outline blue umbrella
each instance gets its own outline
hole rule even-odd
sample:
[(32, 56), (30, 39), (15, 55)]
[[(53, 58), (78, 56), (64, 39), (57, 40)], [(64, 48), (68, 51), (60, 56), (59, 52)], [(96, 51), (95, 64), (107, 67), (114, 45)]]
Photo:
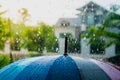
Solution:
[[(46, 56), (30, 58), (20, 60), (13, 63), (0, 70), (0, 80), (120, 80), (120, 71), (115, 68), (109, 64), (102, 62), (91, 59), (88, 59), (77, 57), (67, 55), (67, 48), (65, 45), (65, 54), (61, 56), (62, 55), (54, 56)], [(66, 40), (65, 42), (68, 40), (66, 39), (64, 40)], [(68, 44), (66, 43), (65, 43), (66, 45)]]
[(120, 76), (120, 71), (116, 69), (110, 65), (103, 62), (98, 61), (91, 59), (85, 59), (77, 57), (71, 56), (65, 55), (67, 56), (62, 55), (64, 56), (57, 55), (59, 56), (45, 56), (32, 58), (24, 59), (18, 61), (11, 64), (0, 70), (0, 80), (120, 80), (119, 74)]

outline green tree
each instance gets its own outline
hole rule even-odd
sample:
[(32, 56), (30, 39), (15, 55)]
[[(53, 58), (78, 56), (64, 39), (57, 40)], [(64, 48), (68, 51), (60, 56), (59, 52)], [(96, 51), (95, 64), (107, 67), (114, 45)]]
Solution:
[(20, 13), (21, 23), (24, 24), (26, 24), (24, 23), (30, 19), (30, 15), (28, 10), (26, 8), (22, 8), (18, 10), (19, 15)]
[(20, 33), (21, 32), (16, 32), (20, 34), (15, 35), (17, 34), (15, 34), (14, 40), (16, 40), (13, 42), (16, 42), (17, 40), (18, 44), (17, 43), (14, 43), (18, 45), (16, 47), (20, 46), (18, 47), (20, 48), (25, 48), (29, 50), (30, 51), (35, 51), (42, 52), (45, 46), (47, 49), (47, 50), (51, 52), (52, 50), (53, 52), (56, 44), (56, 40), (55, 42), (56, 38), (54, 34), (54, 27), (48, 25), (44, 23), (42, 23), (38, 24), (39, 25), (32, 27), (34, 26), (29, 27), (31, 26), (27, 26), (22, 28), (24, 30)]
[(7, 42), (5, 41), (10, 39), (10, 31), (9, 24), (11, 20), (2, 18), (1, 16), (0, 18), (0, 49), (3, 49), (4, 47), (4, 43)]
[(35, 51), (42, 52), (43, 48), (44, 44), (43, 46), (44, 41), (42, 37), (41, 39), (41, 35), (38, 27), (34, 28), (36, 27), (26, 27), (24, 30), (24, 31), (21, 36), (22, 36), (21, 39), (21, 47), (26, 48), (30, 51)]
[(55, 50), (55, 46), (57, 43), (56, 42), (56, 38), (54, 32), (54, 27), (52, 26), (50, 26), (44, 23), (40, 23), (39, 26), (41, 34), (42, 39), (43, 37), (44, 45), (43, 43), (44, 46), (42, 47), (46, 47), (48, 51), (49, 52), (53, 52)]
[[(23, 39), (22, 40), (23, 36), (24, 32), (25, 34), (26, 28), (27, 27), (29, 27), (25, 25), (26, 21), (28, 21), (30, 19), (30, 15), (27, 9), (26, 8), (22, 8), (18, 10), (18, 12), (20, 15), (20, 19), (19, 23), (10, 23), (11, 27), (11, 31), (12, 35), (11, 41), (12, 47), (11, 45), (12, 50), (20, 50), (22, 43), (21, 42)], [(27, 38), (27, 35), (26, 36)]]
[(106, 19), (102, 26), (97, 27), (93, 27), (95, 26), (89, 28), (87, 32), (88, 33), (86, 33), (82, 36), (89, 38), (89, 42), (90, 44), (94, 42), (94, 40), (98, 39), (102, 39), (105, 40), (105, 47), (108, 47), (112, 45), (113, 44), (119, 44), (120, 42), (120, 15), (114, 12), (119, 9), (117, 8), (119, 7), (113, 6), (110, 8), (114, 10), (110, 10), (112, 11), (110, 12), (106, 15)]

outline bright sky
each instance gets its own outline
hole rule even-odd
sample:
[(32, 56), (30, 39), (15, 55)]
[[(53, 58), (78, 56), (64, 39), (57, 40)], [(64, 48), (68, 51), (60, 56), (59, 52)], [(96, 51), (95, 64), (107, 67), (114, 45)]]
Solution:
[[(0, 0), (0, 4), (3, 6), (0, 8), (0, 10), (7, 10), (10, 12), (6, 13), (7, 18), (8, 17), (9, 17), (15, 21), (19, 21), (20, 17), (19, 15), (18, 17), (18, 9), (25, 8), (27, 8), (31, 16), (31, 21), (30, 19), (29, 24), (34, 25), (41, 21), (45, 22), (46, 23), (51, 25), (55, 24), (58, 19), (62, 17), (75, 17), (75, 13), (76, 14), (80, 12), (75, 9), (79, 8), (88, 2), (91, 1), (91, 0)], [(116, 4), (120, 4), (120, 0), (92, 0), (93, 1), (104, 7), (104, 6), (108, 8), (110, 5), (115, 3)]]

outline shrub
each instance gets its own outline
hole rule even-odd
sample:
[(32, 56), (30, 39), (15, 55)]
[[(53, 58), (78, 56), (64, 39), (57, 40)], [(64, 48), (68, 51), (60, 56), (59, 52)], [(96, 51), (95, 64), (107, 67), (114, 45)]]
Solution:
[(8, 55), (6, 54), (0, 54), (0, 69), (5, 66), (9, 64), (10, 63), (10, 59)]
[(120, 55), (116, 55), (118, 56), (114, 56), (107, 59), (107, 61), (118, 66), (120, 66)]
[(29, 53), (29, 57), (31, 57), (42, 56), (44, 54), (40, 53)]

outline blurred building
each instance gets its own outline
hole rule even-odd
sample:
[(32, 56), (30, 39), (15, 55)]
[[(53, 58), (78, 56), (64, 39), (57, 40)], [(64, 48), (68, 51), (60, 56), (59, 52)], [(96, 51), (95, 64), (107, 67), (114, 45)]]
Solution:
[(62, 38), (62, 35), (70, 34), (76, 39), (80, 39), (80, 51), (81, 55), (86, 55), (95, 54), (93, 53), (98, 54), (96, 53), (100, 54), (104, 54), (104, 55), (109, 57), (110, 56), (114, 56), (115, 54), (115, 45), (113, 45), (101, 51), (100, 50), (102, 49), (98, 49), (103, 46), (101, 44), (99, 47), (91, 46), (93, 45), (88, 45), (88, 41), (87, 38), (82, 38), (80, 37), (81, 33), (82, 33), (86, 32), (89, 27), (92, 26), (98, 27), (98, 26), (102, 25), (105, 19), (106, 15), (109, 11), (103, 7), (91, 1), (85, 5), (83, 7), (76, 9), (81, 12), (78, 15), (77, 13), (78, 17), (76, 18), (60, 18), (57, 22), (55, 26), (55, 35), (57, 36), (59, 43), (59, 49), (60, 53), (63, 53), (64, 51), (64, 38)]

